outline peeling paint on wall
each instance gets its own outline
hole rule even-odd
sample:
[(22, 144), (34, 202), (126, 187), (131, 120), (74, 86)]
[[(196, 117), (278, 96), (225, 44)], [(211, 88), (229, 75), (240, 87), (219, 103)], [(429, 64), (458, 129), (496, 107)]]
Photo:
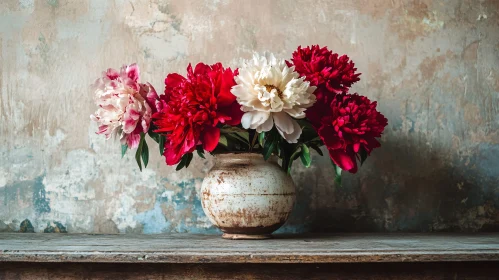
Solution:
[(42, 184), (43, 177), (36, 177), (33, 183), (33, 203), (35, 210), (37, 214), (45, 213), (49, 213), (51, 210), (50, 205), (50, 201), (46, 196), (45, 186)]
[[(162, 157), (152, 155), (147, 169), (139, 173), (131, 153), (120, 159), (120, 146), (95, 134), (97, 128), (88, 120), (95, 107), (88, 86), (106, 68), (134, 62), (139, 63), (143, 80), (152, 82), (159, 91), (167, 72), (184, 72), (188, 62), (223, 63), (235, 68), (239, 57), (249, 58), (252, 51), (269, 50), (288, 58), (297, 45), (320, 44), (349, 55), (362, 73), (362, 80), (353, 89), (379, 102), (379, 108), (389, 120), (390, 125), (382, 139), (382, 148), (375, 151), (357, 175), (345, 174), (342, 186), (334, 185), (328, 158), (314, 157), (315, 165), (308, 170), (296, 164), (293, 177), (298, 187), (297, 204), (289, 221), (279, 232), (329, 231), (499, 231), (499, 19), (499, 2), (494, 0), (473, 1), (391, 0), (374, 1), (354, 0), (316, 1), (256, 0), (252, 1), (220, 0), (125, 1), (7, 0), (0, 3), (0, 203), (0, 231), (19, 231), (27, 228), (26, 219), (36, 232), (53, 231), (112, 233), (166, 233), (173, 232), (218, 233), (203, 213), (199, 199), (199, 191), (203, 176), (212, 165), (212, 158), (204, 160), (197, 158), (189, 168), (180, 172), (164, 165)], [(157, 149), (156, 143), (149, 143), (150, 150)]]

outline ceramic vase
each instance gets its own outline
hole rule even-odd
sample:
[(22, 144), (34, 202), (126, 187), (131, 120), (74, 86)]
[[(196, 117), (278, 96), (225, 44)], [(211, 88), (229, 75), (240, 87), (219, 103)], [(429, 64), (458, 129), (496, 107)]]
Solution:
[(261, 239), (272, 238), (271, 234), (285, 223), (294, 206), (296, 194), (293, 179), (281, 169), (274, 158), (265, 161), (261, 154), (251, 153), (232, 153), (215, 155), (215, 164), (203, 181), (201, 190), (202, 196), (202, 208), (212, 223), (223, 231), (223, 238), (230, 239)]

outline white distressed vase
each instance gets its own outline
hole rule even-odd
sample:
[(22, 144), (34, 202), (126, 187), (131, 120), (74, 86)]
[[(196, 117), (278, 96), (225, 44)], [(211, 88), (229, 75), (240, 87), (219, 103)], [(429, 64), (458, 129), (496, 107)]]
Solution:
[(295, 203), (295, 186), (291, 177), (280, 168), (275, 158), (264, 161), (262, 154), (250, 153), (232, 153), (215, 155), (215, 164), (203, 181), (201, 190), (202, 194), (201, 200), (203, 209), (210, 221), (224, 232), (222, 237), (228, 239), (262, 239), (271, 238), (271, 234), (285, 223)]

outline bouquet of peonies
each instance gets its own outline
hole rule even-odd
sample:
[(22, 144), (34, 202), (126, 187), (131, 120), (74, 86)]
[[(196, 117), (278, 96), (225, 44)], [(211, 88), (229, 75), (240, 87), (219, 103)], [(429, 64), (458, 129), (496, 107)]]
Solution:
[(338, 178), (343, 170), (353, 173), (357, 173), (358, 161), (362, 164), (374, 148), (381, 147), (378, 141), (388, 121), (376, 108), (377, 103), (364, 96), (349, 92), (351, 85), (360, 80), (353, 62), (346, 55), (340, 56), (324, 47), (314, 46), (304, 48), (298, 47), (289, 61), (276, 58), (272, 53), (256, 54), (237, 69), (224, 68), (221, 63), (210, 65), (199, 63), (193, 68), (189, 63), (186, 77), (176, 73), (166, 75), (164, 95), (158, 95), (150, 83), (139, 83), (139, 67), (134, 64), (122, 67), (120, 71), (109, 69), (94, 83), (95, 101), (99, 108), (90, 118), (99, 124), (98, 134), (120, 136), (123, 156), (128, 148), (137, 149), (135, 157), (140, 169), (148, 164), (149, 149), (145, 139), (147, 134), (159, 144), (159, 153), (165, 156), (167, 165), (177, 165), (177, 170), (189, 166), (195, 152), (203, 159), (205, 151), (212, 154), (249, 152), (261, 153), (266, 161), (271, 155), (279, 156), (281, 168), (289, 173), (294, 160), (299, 158), (307, 168), (311, 163), (310, 148), (322, 155), (321, 146), (326, 146)]

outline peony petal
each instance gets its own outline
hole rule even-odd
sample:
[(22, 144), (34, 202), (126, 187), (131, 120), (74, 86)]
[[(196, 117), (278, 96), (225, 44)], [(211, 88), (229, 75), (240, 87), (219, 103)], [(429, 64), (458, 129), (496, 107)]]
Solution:
[(355, 155), (353, 152), (349, 152), (345, 151), (342, 149), (329, 149), (330, 158), (331, 158), (336, 165), (337, 165), (342, 169), (351, 173), (356, 173), (357, 171), (357, 165)]
[(321, 139), (324, 143), (327, 148), (330, 149), (339, 149), (343, 146), (344, 140), (338, 137), (336, 132), (335, 132), (333, 127), (329, 126), (324, 126), (320, 128), (319, 127), (318, 133)]
[(168, 74), (165, 80), (165, 84), (167, 89), (171, 89), (178, 86), (186, 80), (184, 77), (176, 73), (171, 73), (173, 74)]
[(135, 82), (137, 82), (139, 78), (140, 73), (138, 65), (135, 63), (134, 63), (130, 65), (126, 68), (126, 73), (128, 78), (129, 78)]
[(178, 163), (181, 159), (184, 154), (179, 151), (180, 147), (171, 145), (170, 141), (166, 141), (165, 144), (164, 151), (163, 155), (164, 154), (167, 165), (174, 165)]
[(134, 109), (129, 109), (131, 110), (127, 110), (127, 112), (125, 114), (125, 118), (130, 118), (134, 120), (138, 120), (139, 119), (141, 115), (140, 112)]
[(364, 147), (367, 152), (369, 156), (371, 152), (374, 148), (382, 147), (379, 141), (373, 137), (370, 137), (366, 139), (367, 145), (364, 146)]
[(279, 112), (277, 113), (272, 113), (273, 118), (277, 128), (281, 131), (287, 134), (290, 134), (294, 132), (293, 120), (287, 113), (283, 112)]
[(269, 131), (273, 128), (274, 122), (272, 117), (269, 117), (263, 124), (256, 128), (256, 131), (259, 133)]
[(294, 107), (290, 109), (284, 109), (283, 111), (294, 118), (298, 119), (302, 119), (306, 116), (304, 112), (307, 109), (298, 107)]
[[(193, 151), (194, 150), (196, 145), (197, 145), (197, 137), (195, 137), (195, 134), (192, 128), (189, 128), (189, 129), (186, 135), (185, 136), (184, 141), (182, 147), (182, 154), (188, 153)], [(183, 128), (180, 127), (180, 128), (172, 133), (172, 135), (177, 135), (179, 134), (175, 132)]]
[(199, 63), (195, 66), (194, 73), (192, 74), (196, 75), (200, 75), (208, 73), (211, 71), (211, 67), (208, 65), (203, 63)]
[(221, 83), (220, 90), (217, 97), (217, 104), (220, 106), (228, 106), (235, 102), (236, 100), (236, 96), (231, 93), (231, 88), (236, 84), (234, 80), (234, 76), (230, 68), (225, 70), (224, 71), (221, 76)]
[(360, 147), (360, 143), (356, 142), (358, 143), (354, 143), (353, 145), (353, 149), (356, 154), (358, 152)]
[(241, 123), (244, 128), (247, 129), (249, 128), (254, 129), (261, 125), (270, 117), (270, 113), (266, 112), (256, 111), (252, 111), (250, 112), (246, 112), (243, 116), (241, 120)]
[(147, 100), (147, 102), (149, 105), (153, 110), (156, 109), (156, 102), (157, 104), (159, 98), (157, 93), (153, 86), (149, 83), (145, 83), (147, 84), (140, 84), (140, 92), (143, 97)]
[(117, 70), (110, 68), (105, 72), (105, 76), (110, 80), (114, 80), (118, 78), (119, 76), (119, 72)]
[(225, 122), (225, 124), (233, 126), (239, 125), (241, 123), (241, 119), (244, 113), (241, 109), (241, 106), (236, 102), (234, 102), (231, 106), (223, 107), (224, 108), (219, 108), (218, 113), (222, 116), (224, 116)]
[(102, 126), (99, 126), (97, 134), (106, 134), (108, 131), (109, 126), (105, 125), (100, 125)]
[(298, 140), (302, 132), (302, 130), (297, 121), (291, 118), (290, 116), (283, 112), (278, 113), (273, 113), (274, 121), (277, 129), (281, 136), (289, 143), (297, 143)]
[(231, 93), (237, 98), (238, 102), (242, 105), (245, 105), (241, 103), (242, 100), (243, 101), (250, 100), (256, 98), (254, 94), (248, 90), (248, 88), (242, 85), (236, 85), (231, 88)]
[[(140, 112), (132, 108), (129, 108), (125, 113), (123, 116), (124, 125), (123, 126), (123, 131), (126, 133), (132, 133), (135, 129), (139, 120), (141, 115)], [(133, 104), (129, 105), (132, 106)]]
[(126, 141), (129, 149), (133, 149), (138, 147), (140, 140), (140, 134), (126, 134)]
[(135, 120), (130, 118), (128, 119), (126, 119), (123, 127), (123, 131), (126, 133), (132, 133), (136, 128), (138, 121), (139, 120)]
[(288, 143), (297, 143), (302, 133), (302, 129), (297, 122), (293, 120), (294, 132), (290, 134), (284, 134), (284, 138), (286, 139)]
[(218, 144), (220, 137), (220, 129), (216, 127), (209, 127), (203, 131), (203, 149), (210, 152), (214, 150)]

